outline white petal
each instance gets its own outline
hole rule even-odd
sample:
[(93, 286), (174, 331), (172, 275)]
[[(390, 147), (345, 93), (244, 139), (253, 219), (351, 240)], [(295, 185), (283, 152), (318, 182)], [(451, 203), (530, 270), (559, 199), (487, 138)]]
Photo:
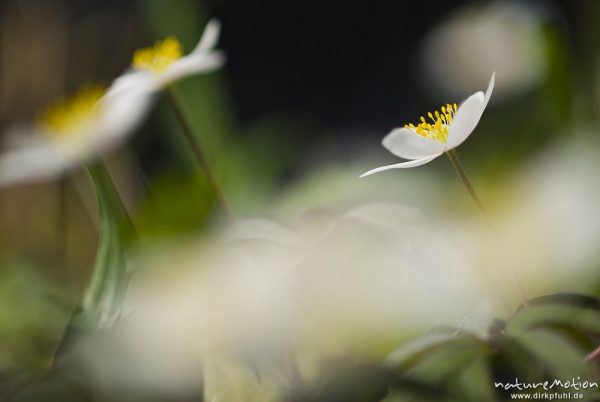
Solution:
[(268, 241), (290, 246), (298, 246), (302, 244), (303, 240), (296, 233), (277, 222), (259, 218), (252, 218), (235, 222), (225, 233), (225, 237), (228, 242), (251, 240), (249, 241), (261, 240)]
[(410, 168), (420, 166), (429, 162), (433, 160), (441, 155), (441, 153), (426, 158), (409, 161), (391, 165), (389, 165), (373, 169), (365, 173), (360, 176), (361, 178), (367, 176), (380, 172), (392, 169), (403, 168)]
[(193, 74), (210, 72), (215, 70), (222, 66), (225, 61), (225, 54), (220, 51), (215, 51), (208, 53), (193, 53), (178, 60), (171, 64), (163, 74), (159, 78), (159, 86), (165, 86), (180, 79)]
[(216, 19), (213, 19), (208, 22), (200, 39), (197, 45), (191, 53), (204, 52), (209, 51), (215, 47), (220, 35), (221, 26), (220, 21)]
[(132, 69), (114, 80), (104, 97), (106, 99), (110, 99), (114, 97), (119, 96), (126, 92), (136, 91), (137, 92), (152, 92), (159, 89), (159, 80), (155, 74), (144, 71)]
[(57, 177), (65, 171), (112, 149), (123, 142), (137, 127), (148, 113), (154, 99), (152, 91), (140, 90), (144, 85), (139, 85), (141, 81), (147, 82), (147, 75), (129, 72), (118, 80), (96, 105), (96, 114), (87, 126), (83, 127), (76, 133), (71, 133), (55, 141), (47, 139), (48, 133), (39, 132), (33, 127), (19, 130), (10, 136), (21, 139), (20, 141), (12, 140), (12, 147), (0, 156), (0, 187), (24, 181), (45, 180)]
[(484, 94), (480, 91), (467, 98), (460, 106), (459, 106), (452, 122), (450, 125), (446, 145), (448, 149), (452, 149), (463, 143), (473, 131), (478, 122), (483, 110), (484, 98)]
[(0, 156), (0, 187), (8, 186), (13, 184), (35, 180), (47, 180), (55, 178), (76, 164), (80, 160), (72, 155), (67, 154), (59, 147), (49, 145), (41, 146), (30, 147), (26, 149), (9, 151)]
[(138, 127), (143, 121), (150, 111), (155, 99), (154, 92), (141, 91), (133, 89), (122, 91), (115, 95), (106, 97), (101, 100), (97, 126), (90, 134), (90, 146), (97, 154), (108, 152), (125, 141)]
[(473, 131), (477, 125), (488, 103), (494, 88), (495, 78), (495, 73), (493, 73), (486, 91), (485, 95), (480, 91), (472, 95), (459, 106), (454, 119), (450, 126), (447, 141), (447, 149), (452, 149), (464, 142)]
[(25, 125), (21, 124), (17, 126), (9, 127), (2, 135), (2, 150), (15, 150), (24, 149), (32, 147), (44, 146), (48, 144), (45, 137), (41, 135), (41, 134), (35, 126), (31, 125)]
[(383, 146), (396, 156), (406, 159), (421, 159), (444, 152), (444, 144), (438, 141), (424, 137), (416, 133), (413, 129), (405, 128), (396, 128), (389, 133), (382, 141)]
[(495, 82), (495, 72), (493, 72), (487, 89), (486, 90), (484, 101), (484, 110), (487, 105), (492, 94), (494, 88)]

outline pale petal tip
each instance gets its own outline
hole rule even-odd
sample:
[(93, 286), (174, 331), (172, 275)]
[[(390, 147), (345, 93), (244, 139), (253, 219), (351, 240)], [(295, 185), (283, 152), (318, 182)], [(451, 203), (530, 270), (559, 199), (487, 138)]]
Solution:
[(487, 100), (489, 100), (495, 85), (495, 77), (496, 73), (497, 72), (493, 71), (491, 76), (489, 84), (485, 94), (486, 102), (487, 104)]
[(200, 52), (209, 50), (215, 47), (218, 40), (220, 36), (221, 26), (220, 20), (213, 18), (207, 22), (203, 33), (198, 44), (193, 52)]
[(205, 29), (205, 31), (212, 32), (214, 36), (219, 37), (221, 29), (221, 25), (222, 25), (220, 20), (216, 18), (211, 18), (207, 23)]

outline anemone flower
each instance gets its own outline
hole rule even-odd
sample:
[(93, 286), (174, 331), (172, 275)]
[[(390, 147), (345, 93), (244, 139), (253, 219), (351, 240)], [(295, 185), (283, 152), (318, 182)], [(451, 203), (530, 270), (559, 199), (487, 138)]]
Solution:
[(220, 22), (214, 19), (208, 22), (202, 35), (197, 45), (188, 55), (184, 56), (181, 43), (174, 36), (170, 36), (163, 40), (157, 42), (151, 47), (137, 50), (133, 56), (131, 68), (125, 73), (114, 81), (108, 92), (108, 96), (110, 97), (129, 91), (137, 92), (150, 95), (164, 88), (170, 84), (178, 80), (194, 74), (213, 71), (221, 66), (225, 60), (225, 56), (222, 51), (214, 49), (220, 34)]
[(222, 65), (225, 55), (213, 49), (219, 37), (220, 27), (219, 21), (213, 20), (208, 23), (196, 48), (188, 55), (182, 57), (182, 46), (173, 36), (156, 43), (153, 47), (136, 51), (134, 55), (131, 70), (116, 79), (108, 89), (97, 87), (86, 87), (73, 97), (61, 101), (42, 112), (34, 124), (12, 130), (6, 135), (10, 140), (0, 158), (0, 187), (24, 181), (53, 179), (69, 169), (86, 162), (120, 145), (143, 119), (151, 108), (154, 93), (169, 84), (188, 75), (211, 71)]
[(120, 144), (142, 119), (149, 107), (149, 100), (133, 92), (113, 97), (109, 100), (106, 96), (106, 89), (99, 87), (86, 87), (73, 96), (60, 101), (43, 111), (33, 124), (12, 129), (6, 135), (8, 139), (4, 152), (0, 154), (0, 187), (35, 180), (47, 180), (57, 177), (69, 169), (86, 162)]
[(428, 113), (429, 120), (421, 116), (419, 125), (408, 124), (403, 127), (392, 130), (382, 141), (383, 146), (396, 156), (410, 161), (375, 168), (361, 175), (362, 177), (390, 169), (415, 167), (428, 163), (446, 152), (456, 148), (466, 140), (476, 127), (487, 105), (493, 90), (495, 79), (495, 72), (491, 78), (485, 94), (479, 91), (471, 95), (459, 106), (455, 104), (447, 104), (438, 111)]

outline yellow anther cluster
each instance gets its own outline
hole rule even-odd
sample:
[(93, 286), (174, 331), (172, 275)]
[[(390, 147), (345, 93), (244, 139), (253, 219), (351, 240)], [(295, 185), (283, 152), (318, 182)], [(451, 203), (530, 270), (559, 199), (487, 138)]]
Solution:
[(433, 139), (445, 143), (447, 138), (449, 125), (453, 119), (457, 109), (456, 103), (452, 104), (448, 104), (441, 107), (440, 111), (430, 112), (427, 114), (430, 120), (431, 121), (426, 120), (422, 115), (420, 118), (420, 122), (416, 127), (413, 123), (405, 125), (406, 128), (414, 129), (416, 133), (424, 137)]
[(134, 54), (132, 63), (135, 68), (141, 69), (157, 73), (161, 73), (171, 64), (182, 56), (182, 46), (178, 39), (172, 36), (170, 36), (162, 41), (158, 41), (151, 47), (137, 50)]
[(64, 99), (52, 105), (42, 112), (39, 118), (39, 122), (44, 129), (43, 131), (54, 137), (64, 137), (79, 131), (89, 125), (95, 113), (97, 103), (106, 92), (104, 88), (97, 86), (92, 87), (85, 87), (72, 97)]

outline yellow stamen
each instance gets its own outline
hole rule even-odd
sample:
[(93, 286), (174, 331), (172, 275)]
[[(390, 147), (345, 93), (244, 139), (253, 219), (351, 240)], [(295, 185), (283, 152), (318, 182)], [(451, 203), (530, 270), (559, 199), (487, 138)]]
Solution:
[(98, 102), (105, 93), (105, 89), (97, 85), (92, 87), (85, 87), (73, 96), (69, 98), (65, 98), (50, 106), (40, 114), (38, 121), (42, 128), (43, 132), (56, 139), (63, 138), (80, 131), (90, 125), (96, 113), (96, 106)]
[(182, 46), (178, 39), (173, 36), (170, 36), (162, 41), (158, 41), (151, 47), (137, 50), (134, 54), (132, 63), (135, 68), (150, 71), (154, 73), (161, 73), (175, 61), (182, 57)]
[(421, 123), (416, 126), (412, 123), (404, 125), (407, 128), (413, 129), (418, 135), (445, 143), (447, 138), (449, 125), (452, 121), (457, 110), (457, 106), (455, 102), (454, 104), (448, 104), (441, 107), (440, 111), (434, 111), (434, 113), (428, 112), (427, 116), (432, 120), (433, 124), (429, 123), (422, 115), (420, 118)]

